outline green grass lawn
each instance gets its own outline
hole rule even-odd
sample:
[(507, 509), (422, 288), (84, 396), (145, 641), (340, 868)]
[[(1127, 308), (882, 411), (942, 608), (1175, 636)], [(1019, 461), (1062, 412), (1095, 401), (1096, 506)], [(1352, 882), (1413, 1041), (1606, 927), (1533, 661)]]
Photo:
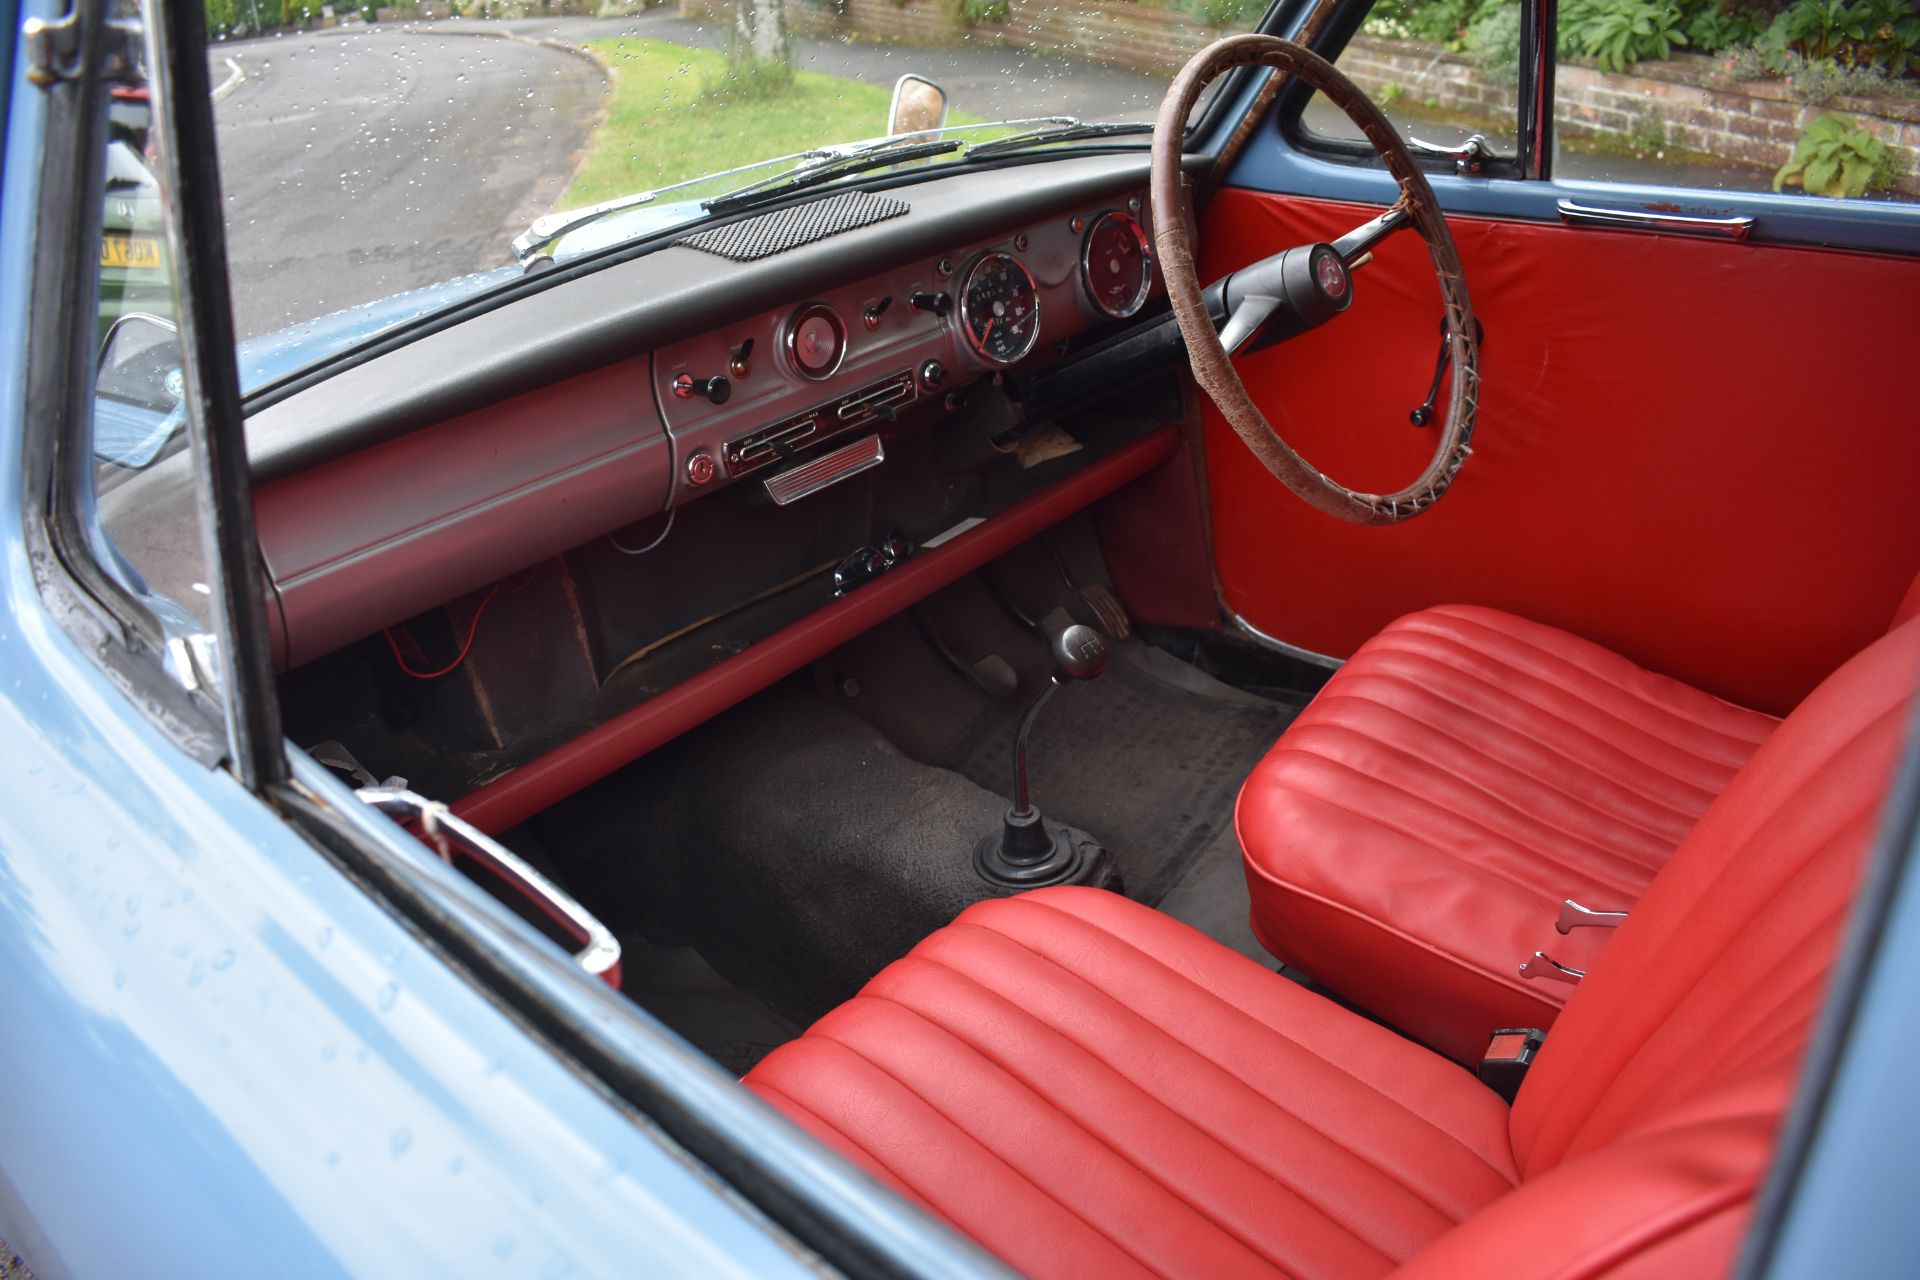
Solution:
[[(883, 135), (892, 88), (806, 71), (796, 71), (790, 89), (771, 97), (732, 91), (725, 53), (637, 37), (586, 41), (613, 69), (608, 117), (590, 139), (588, 159), (556, 208), (572, 208), (825, 144)], [(978, 123), (980, 118), (953, 112), (949, 124)]]

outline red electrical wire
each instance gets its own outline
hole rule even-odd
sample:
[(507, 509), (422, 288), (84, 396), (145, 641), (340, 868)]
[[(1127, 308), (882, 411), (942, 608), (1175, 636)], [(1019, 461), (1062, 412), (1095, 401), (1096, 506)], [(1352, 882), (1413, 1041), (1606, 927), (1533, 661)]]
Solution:
[[(392, 627), (383, 629), (383, 633), (401, 671), (414, 679), (429, 680), (441, 678), (455, 670), (464, 662), (472, 648), (480, 619), (493, 600), (503, 590), (503, 584), (495, 583), (475, 610), (465, 639), (457, 655), (446, 665), (432, 672), (415, 671), (408, 663), (394, 637)], [(529, 570), (524, 580), (509, 589), (517, 592), (530, 584), (538, 567)]]

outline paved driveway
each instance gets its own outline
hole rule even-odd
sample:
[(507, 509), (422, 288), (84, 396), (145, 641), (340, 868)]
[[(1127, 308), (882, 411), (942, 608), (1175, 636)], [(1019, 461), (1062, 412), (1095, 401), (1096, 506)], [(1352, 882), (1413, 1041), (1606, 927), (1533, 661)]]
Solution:
[(231, 79), (230, 58), (243, 76), (215, 105), (238, 329), (243, 338), (411, 288), (508, 262), (507, 242), (525, 223), (547, 210), (569, 182), (600, 104), (604, 80), (594, 63), (577, 54), (520, 40), (386, 28), (280, 37), (216, 45), (211, 52), (213, 82)]

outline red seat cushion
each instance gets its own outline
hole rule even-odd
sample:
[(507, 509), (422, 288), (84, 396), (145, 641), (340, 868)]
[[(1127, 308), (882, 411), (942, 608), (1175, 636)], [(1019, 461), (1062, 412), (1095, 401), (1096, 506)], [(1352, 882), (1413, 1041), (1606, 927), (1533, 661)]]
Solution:
[(749, 1087), (1029, 1275), (1365, 1276), (1385, 1274), (1514, 1185), (1506, 1106), (1463, 1070), (1278, 976), (1171, 919), (1107, 892), (1059, 887), (972, 907), (747, 1076)]
[(1258, 936), (1272, 953), (1456, 1059), (1475, 1060), (1497, 1026), (1549, 1026), (1573, 989), (1564, 983), (1520, 978), (1518, 968), (1537, 948), (1578, 969), (1590, 966), (1611, 932), (1587, 927), (1561, 937), (1553, 925), (1563, 898), (1603, 911), (1630, 909), (1701, 815), (1779, 722), (1654, 673), (1566, 632), (1483, 607), (1441, 607), (1402, 617), (1356, 652), (1251, 774), (1236, 811)]

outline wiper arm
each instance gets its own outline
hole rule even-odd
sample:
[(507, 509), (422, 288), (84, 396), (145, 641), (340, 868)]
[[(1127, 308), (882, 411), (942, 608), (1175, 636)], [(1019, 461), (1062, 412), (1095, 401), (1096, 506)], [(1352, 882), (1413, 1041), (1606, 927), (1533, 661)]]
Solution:
[(780, 171), (703, 203), (709, 214), (724, 214), (849, 174), (956, 151), (966, 143), (955, 136), (987, 130), (1025, 127), (1030, 131), (976, 145), (969, 152), (990, 154), (1008, 143), (1017, 146), (1074, 138), (1149, 131), (1148, 124), (1084, 124), (1070, 116), (1023, 118), (970, 125), (948, 125), (922, 131), (868, 139), (776, 157), (608, 200), (588, 207), (543, 215), (511, 242), (516, 261), (526, 262), (566, 235), (609, 215), (649, 204), (671, 193), (778, 166)]
[(1054, 116), (1023, 118), (963, 125), (944, 125), (925, 130), (883, 136), (830, 146), (762, 163), (766, 164), (799, 161), (787, 169), (703, 203), (710, 213), (720, 214), (760, 202), (764, 192), (783, 194), (837, 177), (908, 160), (949, 153), (965, 143), (955, 135), (998, 129), (1044, 126), (1048, 128), (1080, 125), (1074, 117)]
[(902, 143), (890, 139), (877, 141), (869, 148), (842, 152), (801, 164), (790, 170), (704, 202), (703, 206), (710, 214), (721, 215), (749, 207), (844, 176), (959, 150), (964, 144), (958, 140), (935, 140)]
[(975, 144), (968, 151), (969, 158), (978, 158), (1061, 142), (1151, 133), (1155, 126), (1150, 122), (1084, 122), (1071, 121)]
[(800, 153), (791, 155), (773, 157), (746, 165), (619, 197), (583, 208), (548, 214), (534, 220), (524, 232), (513, 240), (511, 248), (516, 260), (523, 262), (565, 235), (611, 214), (652, 203), (663, 195), (717, 181), (736, 174), (747, 173), (778, 164), (790, 163), (812, 153)]
[[(939, 137), (915, 143), (922, 134), (904, 134), (830, 150), (822, 159), (801, 162), (795, 169), (704, 202), (707, 209), (718, 216), (845, 175), (958, 150), (962, 141)], [(1043, 127), (968, 145), (967, 158), (988, 156), (1048, 143), (1152, 132), (1151, 122), (1081, 122), (1068, 116), (931, 129), (924, 134), (935, 135), (1019, 125), (1038, 125)]]

